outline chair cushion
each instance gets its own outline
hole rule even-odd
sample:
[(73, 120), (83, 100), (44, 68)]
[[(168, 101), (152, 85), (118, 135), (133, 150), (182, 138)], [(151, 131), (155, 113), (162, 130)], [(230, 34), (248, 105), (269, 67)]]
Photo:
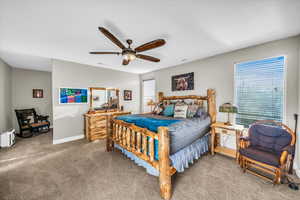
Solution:
[(39, 123), (33, 123), (29, 125), (33, 128), (35, 128), (44, 126), (48, 126), (49, 124), (49, 122), (41, 122)]
[(249, 135), (250, 143), (253, 146), (258, 146), (264, 149), (268, 149), (269, 151), (280, 152), (282, 151), (282, 149), (290, 144), (292, 138), (290, 134), (284, 129), (280, 127), (260, 124), (255, 124), (250, 127), (249, 131)]
[(240, 154), (253, 160), (254, 160), (270, 165), (277, 167), (281, 166), (280, 165), (280, 154), (278, 153), (269, 151), (265, 149), (260, 148), (262, 147), (249, 146), (248, 148), (242, 149), (239, 150)]

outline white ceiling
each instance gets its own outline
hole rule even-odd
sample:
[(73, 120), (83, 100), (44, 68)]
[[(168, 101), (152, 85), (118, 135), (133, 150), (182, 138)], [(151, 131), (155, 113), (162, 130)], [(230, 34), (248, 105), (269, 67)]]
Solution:
[[(258, 44), (299, 34), (300, 30), (300, 0), (188, 0), (46, 0), (0, 0), (0, 57), (14, 67), (44, 70), (51, 70), (51, 58), (59, 59), (135, 73), (142, 73), (168, 67), (222, 53)], [(161, 59), (161, 63), (153, 63), (137, 59), (127, 66), (121, 66), (121, 57), (114, 55), (89, 55), (88, 52), (92, 50), (119, 50), (116, 46), (98, 31), (97, 26), (104, 26), (114, 34), (123, 42), (129, 38), (134, 40), (133, 47), (137, 46), (155, 39), (162, 38), (167, 42), (165, 46), (144, 53)]]

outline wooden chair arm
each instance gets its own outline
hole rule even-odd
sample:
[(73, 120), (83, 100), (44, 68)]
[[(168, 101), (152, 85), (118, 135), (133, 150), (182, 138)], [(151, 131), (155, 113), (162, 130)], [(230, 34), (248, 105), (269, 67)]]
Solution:
[(239, 139), (239, 148), (242, 149), (247, 148), (250, 144), (250, 142), (249, 137), (240, 136)]
[[(282, 166), (286, 164), (286, 163), (290, 161), (287, 159), (290, 158), (291, 160), (295, 152), (295, 145), (289, 145), (285, 147), (284, 147), (280, 157), (280, 165)], [(287, 163), (289, 164), (291, 163)]]
[(244, 149), (242, 148), (247, 148), (250, 144), (249, 138), (240, 137), (239, 142), (240, 140), (239, 144), (239, 148)]
[(284, 146), (283, 151), (287, 151), (289, 154), (294, 155), (295, 151), (295, 145), (289, 145), (285, 147)]
[(288, 155), (289, 154), (288, 151), (284, 151), (281, 153), (280, 160), (280, 165), (282, 166), (286, 163)]

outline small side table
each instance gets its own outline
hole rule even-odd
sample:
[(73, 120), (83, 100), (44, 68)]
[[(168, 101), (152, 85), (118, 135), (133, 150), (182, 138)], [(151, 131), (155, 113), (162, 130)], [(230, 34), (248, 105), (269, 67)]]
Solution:
[[(239, 139), (242, 132), (244, 128), (242, 125), (233, 125), (229, 126), (222, 122), (217, 122), (211, 125), (211, 154), (214, 155), (215, 153), (219, 153), (236, 159), (238, 163), (239, 142)], [(236, 135), (236, 150), (225, 147), (220, 146), (220, 134)]]

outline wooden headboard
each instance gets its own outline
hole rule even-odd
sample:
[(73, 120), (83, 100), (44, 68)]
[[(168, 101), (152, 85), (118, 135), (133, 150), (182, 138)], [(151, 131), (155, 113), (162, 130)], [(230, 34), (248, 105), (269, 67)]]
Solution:
[(216, 116), (217, 112), (216, 107), (216, 93), (214, 89), (208, 89), (207, 91), (207, 95), (205, 96), (192, 95), (178, 96), (165, 96), (164, 97), (163, 92), (159, 92), (158, 95), (158, 101), (161, 102), (169, 100), (182, 100), (189, 99), (196, 100), (207, 101), (208, 113), (211, 119), (211, 123), (215, 123), (216, 121)]

